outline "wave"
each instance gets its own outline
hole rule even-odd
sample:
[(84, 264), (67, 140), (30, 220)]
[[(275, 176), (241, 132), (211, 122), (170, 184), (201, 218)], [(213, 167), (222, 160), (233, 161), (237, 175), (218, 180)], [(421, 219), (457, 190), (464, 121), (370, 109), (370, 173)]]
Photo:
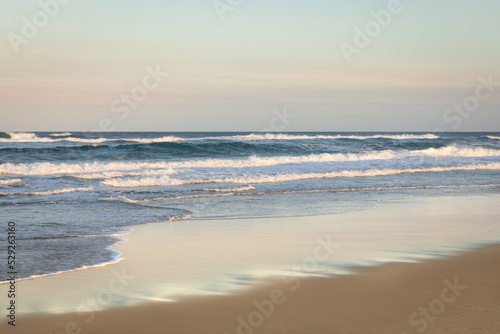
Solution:
[(186, 140), (183, 138), (171, 136), (165, 136), (165, 137), (149, 139), (148, 138), (124, 139), (119, 139), (117, 140), (128, 142), (132, 142), (144, 144), (158, 143), (171, 142), (180, 142)]
[(102, 185), (119, 188), (123, 187), (127, 188), (136, 187), (165, 186), (171, 186), (188, 184), (207, 183), (214, 183), (212, 182), (204, 182), (201, 180), (186, 180), (172, 179), (168, 176), (164, 176), (157, 178), (151, 178), (129, 179), (119, 179), (105, 180), (101, 182)]
[(11, 179), (7, 180), (0, 180), (0, 187), (7, 186), (14, 184), (16, 184), (22, 182), (22, 179)]
[(39, 137), (34, 133), (16, 133), (6, 132), (7, 138), (0, 138), (0, 142), (8, 142), (31, 143), (47, 143), (66, 142), (89, 143), (96, 144), (106, 142), (129, 142), (145, 144), (169, 142), (177, 142), (182, 141), (185, 139), (172, 136), (166, 136), (159, 138), (130, 138), (88, 138), (70, 137), (72, 133), (58, 133), (50, 134), (49, 137)]
[(116, 197), (104, 198), (98, 199), (101, 201), (115, 201), (129, 203), (138, 203), (139, 201), (140, 200), (135, 200), (127, 198), (128, 197), (120, 196), (114, 196)]
[(259, 134), (239, 135), (228, 137), (208, 137), (211, 139), (233, 139), (245, 141), (266, 140), (303, 140), (326, 139), (354, 139), (358, 140), (375, 139), (384, 139), (407, 140), (430, 139), (439, 139), (439, 136), (432, 134), (415, 135), (413, 134), (389, 135), (385, 134), (377, 135), (370, 135), (366, 136), (356, 135), (300, 135), (278, 134), (272, 134), (268, 133), (266, 134)]
[(500, 150), (483, 148), (481, 147), (465, 147), (449, 146), (438, 148), (429, 148), (424, 150), (416, 151), (410, 151), (409, 156), (418, 156), (441, 157), (485, 157), (500, 156)]
[(91, 186), (87, 187), (81, 188), (65, 188), (46, 191), (40, 192), (25, 192), (5, 193), (1, 193), (4, 195), (24, 195), (28, 196), (37, 195), (56, 195), (69, 193), (81, 191), (91, 191), (95, 189)]
[(67, 137), (72, 135), (72, 133), (66, 132), (64, 133), (57, 133), (49, 134), (49, 136), (54, 137)]
[(476, 164), (452, 167), (443, 167), (395, 169), (348, 170), (323, 173), (295, 173), (272, 175), (266, 175), (243, 177), (234, 177), (214, 179), (174, 179), (167, 176), (163, 176), (158, 178), (118, 179), (105, 180), (100, 183), (103, 185), (118, 188), (143, 187), (164, 186), (173, 186), (191, 184), (200, 184), (219, 183), (242, 184), (276, 183), (283, 182), (313, 179), (348, 178), (385, 176), (412, 173), (444, 172), (455, 171), (497, 170), (500, 169), (500, 163), (491, 163), (487, 164)]
[(348, 192), (375, 191), (407, 190), (443, 189), (464, 188), (487, 188), (500, 187), (500, 184), (481, 184), (477, 185), (435, 185), (413, 186), (378, 187), (350, 188), (317, 189), (303, 190), (256, 192), (239, 192), (217, 193), (207, 194), (185, 195), (171, 196), (150, 198), (135, 200), (122, 196), (106, 198), (101, 198), (102, 201), (118, 201), (128, 203), (140, 203), (157, 201), (168, 200), (195, 199), (199, 198), (216, 197), (245, 196), (258, 196), (271, 195), (294, 194), (321, 193)]
[[(49, 163), (42, 163), (20, 164), (5, 163), (0, 165), (0, 174), (29, 175), (53, 175), (62, 174), (69, 175), (76, 174), (75, 177), (84, 178), (87, 173), (91, 178), (106, 178), (107, 174), (97, 175), (91, 173), (99, 173), (117, 171), (126, 171), (150, 169), (162, 169), (160, 173), (165, 174), (177, 172), (170, 169), (169, 164), (165, 162), (151, 163), (142, 162), (132, 163), (120, 163), (116, 162), (108, 163), (103, 163), (96, 162), (92, 163), (73, 164), (63, 163), (59, 164)], [(154, 171), (150, 171), (150, 173), (154, 173)]]
[[(22, 133), (6, 132), (5, 134), (9, 137), (6, 139), (10, 139), (16, 141), (25, 141), (23, 140), (30, 141), (36, 139), (34, 138), (39, 138), (33, 133)], [(6, 138), (1, 138), (4, 139)]]
[[(0, 142), (5, 142), (9, 143), (13, 142), (18, 143), (52, 143), (66, 141), (72, 142), (93, 143), (100, 143), (111, 140), (106, 138), (96, 138), (98, 139), (82, 138), (68, 137), (60, 138), (38, 137), (35, 133), (16, 133), (6, 132), (9, 138), (0, 138)], [(52, 137), (58, 134), (51, 134)], [(59, 136), (63, 137), (63, 133)]]
[(361, 135), (295, 135), (278, 133), (256, 134), (225, 136), (190, 138), (183, 138), (172, 136), (166, 136), (158, 138), (88, 138), (72, 137), (72, 133), (57, 133), (49, 134), (48, 137), (39, 137), (34, 133), (22, 133), (6, 132), (4, 138), (0, 138), (0, 142), (29, 142), (34, 143), (71, 142), (89, 143), (118, 142), (128, 142), (142, 144), (173, 142), (214, 140), (231, 141), (251, 141), (274, 140), (313, 140), (321, 139), (326, 140), (351, 139), (356, 140), (379, 139), (408, 140), (437, 139), (441, 137), (434, 134), (399, 134)]
[(110, 171), (96, 173), (82, 174), (76, 174), (71, 176), (79, 179), (90, 180), (95, 180), (112, 178), (116, 178), (128, 176), (145, 176), (149, 175), (150, 176), (177, 174), (177, 171), (173, 169), (168, 168), (166, 169), (158, 169), (154, 170), (148, 169), (144, 169), (139, 172), (138, 171), (132, 172)]
[[(381, 160), (402, 159), (410, 157), (427, 157), (442, 158), (465, 157), (495, 157), (500, 156), (500, 150), (477, 147), (468, 147), (462, 148), (454, 146), (410, 151), (406, 150), (396, 151), (391, 150), (356, 153), (339, 153), (333, 154), (329, 153), (300, 156), (260, 157), (253, 156), (247, 159), (240, 160), (230, 159), (209, 159), (178, 162), (158, 162), (150, 163), (146, 162), (126, 163), (97, 163), (70, 164), (64, 163), (59, 164), (47, 163), (15, 164), (9, 163), (0, 164), (0, 174), (29, 175), (46, 175), (65, 174), (84, 179), (99, 179), (125, 176), (119, 172), (130, 171), (142, 171), (134, 173), (128, 173), (128, 176), (176, 174), (175, 169), (190, 168), (242, 168), (263, 167), (279, 165), (308, 163), (317, 162), (321, 163), (330, 162), (347, 162)], [(115, 172), (108, 174), (102, 172)]]
[(486, 136), (488, 139), (495, 140), (500, 140), (500, 137), (495, 136), (491, 136), (490, 135)]
[(221, 193), (230, 192), (243, 192), (253, 190), (255, 190), (256, 189), (252, 186), (244, 186), (242, 187), (234, 188), (230, 188), (212, 189), (202, 189), (203, 191), (212, 192), (223, 192)]

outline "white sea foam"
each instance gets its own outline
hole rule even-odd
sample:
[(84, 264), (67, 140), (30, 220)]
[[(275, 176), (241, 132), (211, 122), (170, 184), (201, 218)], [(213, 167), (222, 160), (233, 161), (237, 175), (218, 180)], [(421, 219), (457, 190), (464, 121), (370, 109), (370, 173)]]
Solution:
[[(39, 143), (73, 142), (80, 143), (85, 143), (96, 144), (106, 142), (115, 142), (120, 141), (140, 143), (145, 144), (167, 142), (176, 142), (185, 140), (182, 138), (171, 136), (166, 136), (159, 138), (120, 138), (83, 138), (67, 137), (73, 134), (69, 133), (65, 133), (57, 134), (59, 133), (50, 134), (49, 137), (39, 137), (33, 133), (14, 133), (6, 132), (11, 138), (0, 138), (0, 142)], [(58, 138), (60, 137), (65, 137), (67, 138)]]
[(153, 139), (146, 138), (140, 139), (142, 138), (128, 139), (122, 139), (123, 141), (140, 143), (145, 144), (155, 143), (170, 142), (177, 142), (184, 141), (185, 139), (177, 137), (171, 136), (164, 136), (166, 137), (156, 138), (151, 138)]
[(9, 179), (7, 180), (0, 180), (0, 187), (4, 186), (8, 186), (14, 184), (16, 184), (22, 182), (22, 179)]
[(491, 136), (489, 135), (486, 137), (492, 140), (500, 140), (500, 137), (495, 136)]
[(221, 193), (228, 192), (243, 192), (252, 190), (256, 189), (252, 186), (242, 186), (244, 187), (233, 188), (229, 188), (211, 189), (202, 189), (203, 191), (212, 192), (223, 192)]
[(61, 137), (70, 136), (73, 134), (68, 132), (67, 132), (65, 133), (57, 133), (49, 134), (49, 136), (54, 137)]
[(76, 178), (87, 180), (94, 180), (114, 178), (130, 176), (149, 176), (166, 175), (175, 174), (179, 172), (173, 169), (168, 168), (166, 169), (143, 169), (139, 171), (128, 172), (116, 171), (108, 171), (95, 173), (79, 174), (73, 174), (72, 176)]
[[(72, 164), (64, 163), (57, 164), (51, 163), (41, 163), (19, 164), (6, 163), (0, 165), (0, 174), (31, 175), (38, 175), (77, 174), (79, 178), (83, 178), (81, 174), (85, 174), (89, 173), (91, 180), (93, 176), (98, 179), (103, 177), (106, 178), (106, 174), (100, 175), (91, 173), (99, 173), (116, 171), (120, 172), (127, 171), (150, 169), (164, 169), (160, 173), (175, 173), (175, 171), (169, 168), (169, 164), (165, 162), (151, 163), (142, 162), (132, 163), (126, 163), (118, 162), (106, 163), (95, 162), (91, 163)], [(154, 173), (154, 171), (149, 171), (150, 173)]]
[(72, 137), (64, 138), (58, 138), (54, 135), (62, 136), (66, 134), (53, 134), (49, 136), (57, 138), (39, 137), (35, 135), (37, 134), (31, 133), (14, 133), (6, 132), (11, 138), (0, 138), (0, 142), (4, 142), (11, 143), (9, 142), (24, 143), (53, 143), (65, 141), (87, 143), (100, 143), (111, 140), (110, 139), (104, 138), (91, 139), (77, 138)]
[(270, 133), (264, 134), (257, 134), (211, 137), (189, 138), (189, 139), (172, 136), (166, 136), (159, 138), (84, 138), (67, 137), (73, 135), (70, 133), (57, 133), (51, 134), (47, 137), (42, 138), (33, 133), (12, 133), (8, 132), (9, 138), (0, 138), (0, 142), (33, 142), (46, 143), (68, 141), (68, 142), (91, 143), (98, 144), (96, 143), (123, 141), (145, 144), (168, 142), (194, 141), (211, 140), (253, 141), (270, 140), (304, 140), (325, 139), (329, 140), (346, 139), (352, 139), (361, 140), (386, 138), (384, 139), (405, 140), (434, 139), (440, 138), (436, 135), (432, 134), (390, 134), (370, 135), (366, 136), (360, 135), (307, 135), (275, 134)]
[(9, 193), (5, 193), (8, 195), (56, 195), (69, 193), (83, 191), (90, 191), (94, 190), (94, 188), (90, 186), (89, 187), (79, 188), (68, 188), (56, 189), (47, 191), (39, 192), (25, 192)]
[(359, 170), (350, 170), (322, 173), (292, 173), (272, 175), (261, 175), (257, 176), (204, 179), (175, 179), (168, 176), (164, 176), (156, 178), (120, 179), (115, 179), (105, 180), (101, 182), (103, 185), (117, 188), (163, 186), (170, 186), (190, 184), (224, 183), (243, 184), (277, 183), (282, 182), (312, 179), (333, 178), (344, 178), (367, 177), (394, 175), (409, 173), (420, 173), (437, 172), (460, 171), (491, 170), (496, 170), (500, 169), (500, 163), (489, 163), (487, 164), (474, 164), (462, 166), (448, 167), (415, 168), (401, 169), (381, 169)]
[(148, 199), (145, 199), (139, 202), (148, 202), (164, 200), (173, 200), (190, 199), (205, 198), (222, 197), (226, 197), (244, 195), (260, 195), (271, 194), (269, 193), (252, 193), (232, 192), (227, 192), (223, 193), (202, 194), (190, 195), (183, 195), (164, 197), (160, 197)]
[(104, 185), (112, 187), (140, 187), (163, 186), (171, 186), (187, 184), (204, 183), (208, 183), (201, 180), (198, 181), (194, 180), (185, 180), (173, 179), (168, 176), (160, 176), (162, 177), (154, 178), (150, 177), (146, 178), (132, 179), (115, 179), (105, 180), (100, 183)]
[(404, 140), (415, 139), (436, 139), (440, 138), (437, 135), (431, 134), (416, 135), (412, 134), (390, 135), (386, 134), (376, 135), (363, 136), (359, 135), (301, 135), (279, 134), (272, 134), (268, 133), (266, 134), (261, 134), (239, 135), (227, 137), (212, 137), (212, 139), (234, 139), (244, 141), (269, 140), (303, 140), (326, 139), (355, 139), (360, 140), (385, 138), (386, 139)]
[[(50, 140), (54, 142), (70, 142), (83, 143), (94, 144), (98, 144), (110, 141), (114, 141), (113, 139), (105, 138), (97, 138), (93, 139), (87, 138), (83, 138), (67, 137), (69, 138), (65, 138), (51, 139)], [(42, 138), (40, 139), (44, 139), (46, 138)]]
[(34, 140), (38, 138), (35, 133), (17, 133), (7, 132), (7, 133), (10, 137), (10, 139), (8, 139), (2, 138), (2, 141), (11, 141), (9, 140), (16, 141), (30, 141)]
[(136, 203), (140, 202), (137, 200), (133, 200), (123, 196), (114, 196), (116, 197), (104, 198), (99, 199), (102, 201), (115, 201), (129, 203)]
[(417, 151), (410, 151), (409, 155), (437, 157), (485, 157), (500, 156), (500, 150), (489, 149), (478, 147), (467, 147), (463, 148), (454, 146), (445, 146), (447, 147), (435, 148), (430, 148), (425, 150)]

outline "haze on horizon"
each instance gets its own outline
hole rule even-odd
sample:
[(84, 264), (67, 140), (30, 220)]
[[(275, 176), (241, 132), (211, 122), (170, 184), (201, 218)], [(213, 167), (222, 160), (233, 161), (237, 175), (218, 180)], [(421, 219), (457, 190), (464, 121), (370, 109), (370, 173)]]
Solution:
[(282, 131), (500, 131), (500, 46), (498, 42), (500, 2), (496, 0), (466, 1), (357, 0), (353, 1), (174, 0), (116, 1), (27, 0), (22, 2), (3, 1), (0, 6), (0, 131), (75, 131), (98, 130), (131, 131), (257, 131), (271, 127), (276, 114), (285, 111), (292, 116), (287, 123), (275, 128)]

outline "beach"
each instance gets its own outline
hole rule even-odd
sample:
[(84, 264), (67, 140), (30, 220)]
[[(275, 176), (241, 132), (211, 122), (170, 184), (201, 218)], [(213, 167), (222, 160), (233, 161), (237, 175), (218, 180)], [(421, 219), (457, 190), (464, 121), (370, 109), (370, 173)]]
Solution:
[[(19, 308), (15, 329), (3, 322), (0, 326), (3, 332), (17, 331), (28, 333), (259, 333), (497, 333), (499, 329), (500, 247), (495, 239), (499, 235), (496, 206), (499, 196), (490, 192), (468, 196), (428, 197), (403, 199), (380, 204), (376, 209), (335, 215), (243, 220), (233, 229), (228, 228), (228, 221), (204, 221), (211, 228), (202, 232), (199, 226), (187, 227), (184, 234), (173, 222), (138, 226), (126, 237), (127, 241), (115, 246), (124, 259), (117, 264), (18, 282)], [(396, 229), (389, 239), (398, 238), (402, 243), (386, 244), (377, 230), (391, 225), (403, 227), (402, 235)], [(219, 273), (239, 272), (236, 268), (252, 268), (241, 272), (238, 280)], [(350, 229), (341, 231), (334, 227), (342, 223)], [(364, 239), (358, 229), (364, 229), (370, 238)], [(7, 287), (2, 285), (0, 291), (3, 295)], [(276, 263), (287, 263), (282, 268)], [(438, 230), (430, 227), (440, 224)], [(186, 225), (197, 223), (187, 220)], [(463, 240), (476, 240), (468, 244)]]
[(4, 1), (0, 13), (2, 64), (0, 86), (0, 334), (456, 334), (500, 334), (500, 81), (498, 41), (500, 1), (405, 1), (253, 1), (231, 0), (193, 1), (91, 1), (43, 0), (35, 1)]
[[(311, 278), (304, 280), (296, 291), (292, 291), (289, 285), (278, 282), (269, 282), (242, 294), (227, 296), (193, 298), (177, 303), (150, 303), (140, 306), (120, 308), (88, 314), (40, 315), (21, 316), (17, 329), (11, 329), (2, 324), (2, 332), (45, 333), (191, 333), (327, 333), (439, 333), (494, 334), (500, 332), (499, 305), (500, 269), (500, 246), (495, 246), (443, 260), (434, 260), (424, 263), (394, 265), (362, 271), (357, 275), (334, 278)], [(272, 300), (270, 296), (278, 291), (284, 292), (277, 300), (283, 304), (274, 304), (273, 312), (269, 311), (269, 317), (254, 315), (260, 310), (253, 304)], [(456, 292), (446, 288), (457, 281), (459, 286)], [(441, 302), (444, 290), (444, 298), (451, 303)], [(414, 324), (408, 319), (413, 315)], [(426, 309), (421, 315), (420, 308)], [(252, 322), (260, 326), (253, 327)], [(273, 310), (266, 305), (266, 310)]]

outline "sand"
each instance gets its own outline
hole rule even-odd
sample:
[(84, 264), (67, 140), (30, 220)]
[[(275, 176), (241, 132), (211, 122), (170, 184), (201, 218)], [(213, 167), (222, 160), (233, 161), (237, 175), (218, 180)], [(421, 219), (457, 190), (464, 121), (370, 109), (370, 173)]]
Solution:
[(19, 316), (16, 328), (7, 328), (4, 321), (0, 327), (2, 333), (129, 333), (295, 333), (378, 333), (465, 333), (469, 334), (500, 333), (500, 246), (494, 246), (445, 259), (428, 261), (424, 263), (398, 264), (363, 270), (358, 274), (332, 278), (297, 278), (287, 283), (277, 281), (263, 284), (238, 295), (201, 297), (188, 299), (175, 303), (148, 303), (140, 306), (126, 307), (85, 314), (45, 315), (33, 315)]
[[(124, 254), (125, 260), (115, 265), (17, 282), (18, 306), (15, 328), (8, 325), (7, 310), (3, 312), (0, 333), (191, 333), (274, 333), (376, 334), (449, 333), (500, 333), (500, 253), (497, 205), (499, 196), (483, 195), (472, 197), (449, 197), (413, 199), (393, 202), (373, 210), (349, 214), (260, 220), (188, 221), (135, 227), (125, 242), (115, 247)], [(338, 264), (352, 256), (371, 256), (384, 262), (407, 253), (412, 254), (423, 245), (442, 245), (443, 252), (422, 254), (449, 255), (441, 259), (419, 258), (422, 263), (394, 263), (376, 267), (360, 268), (352, 274), (336, 275), (332, 277), (306, 277), (288, 273), (278, 279), (255, 281), (251, 287), (233, 290), (231, 294), (189, 297), (190, 290), (210, 278), (217, 279), (245, 265), (265, 268), (294, 259), (302, 259), (315, 253), (318, 237), (326, 238), (330, 232), (341, 245), (328, 259)], [(484, 240), (474, 247), (470, 244), (459, 252), (455, 245), (463, 245), (468, 240)], [(231, 285), (234, 279), (208, 285), (214, 289)], [(7, 286), (0, 287), (2, 310), (6, 304)], [(177, 302), (168, 302), (172, 291), (182, 295)], [(101, 300), (101, 305), (92, 304), (96, 299)], [(392, 247), (400, 251), (387, 252)]]

